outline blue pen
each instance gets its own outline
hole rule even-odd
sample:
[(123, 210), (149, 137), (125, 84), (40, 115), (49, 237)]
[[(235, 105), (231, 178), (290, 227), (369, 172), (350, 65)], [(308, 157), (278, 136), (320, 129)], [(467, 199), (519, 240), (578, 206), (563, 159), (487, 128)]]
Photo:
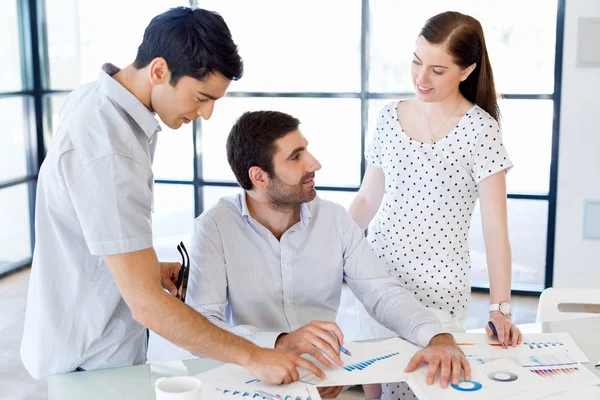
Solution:
[(507, 345), (502, 341), (500, 341), (500, 339), (498, 335), (497, 331), (492, 321), (490, 321), (489, 320), (488, 325), (493, 332), (501, 343), (504, 349), (507, 349)]
[(339, 345), (339, 350), (343, 353), (349, 356), (352, 356), (352, 354), (345, 348), (341, 345)]

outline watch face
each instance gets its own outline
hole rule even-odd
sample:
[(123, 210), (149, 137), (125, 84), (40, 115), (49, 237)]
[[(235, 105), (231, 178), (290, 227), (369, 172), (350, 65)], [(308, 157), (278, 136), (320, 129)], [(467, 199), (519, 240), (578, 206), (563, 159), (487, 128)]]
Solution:
[(509, 303), (502, 302), (504, 303), (500, 303), (500, 311), (505, 315), (506, 315), (510, 314), (511, 308)]

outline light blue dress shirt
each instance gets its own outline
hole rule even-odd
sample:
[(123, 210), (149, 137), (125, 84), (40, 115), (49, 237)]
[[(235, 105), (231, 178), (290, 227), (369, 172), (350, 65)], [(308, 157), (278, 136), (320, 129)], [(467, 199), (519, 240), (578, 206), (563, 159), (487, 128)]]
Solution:
[(71, 371), (77, 368), (96, 369), (145, 363), (146, 358), (146, 329), (134, 320), (103, 260), (103, 255), (125, 253), (152, 247), (152, 225), (153, 183), (152, 162), (160, 126), (153, 114), (132, 94), (111, 77), (120, 70), (112, 64), (104, 64), (98, 80), (71, 92), (61, 112), (59, 124), (38, 177), (35, 222), (36, 245), (34, 250), (21, 351), (23, 363), (34, 378)]
[(342, 206), (319, 198), (301, 205), (299, 222), (286, 231), (279, 240), (248, 213), (245, 192), (235, 196), (221, 199), (219, 203), (196, 219), (191, 247), (191, 270), (186, 302), (216, 325), (264, 347), (273, 347), (280, 333), (293, 331), (314, 320), (335, 321), (344, 280), (374, 318), (400, 336), (425, 347), (434, 335), (444, 332), (435, 315), (423, 306), (390, 275), (382, 262), (373, 253), (362, 232)]

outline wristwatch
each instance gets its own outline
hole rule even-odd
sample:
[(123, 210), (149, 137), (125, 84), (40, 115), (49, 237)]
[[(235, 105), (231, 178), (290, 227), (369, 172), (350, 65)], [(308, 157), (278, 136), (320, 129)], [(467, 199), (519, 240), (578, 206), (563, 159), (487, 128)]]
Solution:
[(501, 303), (490, 304), (489, 310), (490, 312), (495, 311), (499, 311), (504, 315), (511, 315), (511, 306), (509, 302), (499, 302)]

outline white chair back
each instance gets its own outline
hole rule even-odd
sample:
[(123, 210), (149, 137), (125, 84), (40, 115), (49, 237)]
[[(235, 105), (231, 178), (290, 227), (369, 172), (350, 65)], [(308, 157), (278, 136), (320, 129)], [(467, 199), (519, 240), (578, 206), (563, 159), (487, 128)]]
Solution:
[(539, 301), (536, 322), (541, 322), (565, 320), (595, 317), (600, 317), (600, 289), (564, 288), (548, 288), (541, 293)]

